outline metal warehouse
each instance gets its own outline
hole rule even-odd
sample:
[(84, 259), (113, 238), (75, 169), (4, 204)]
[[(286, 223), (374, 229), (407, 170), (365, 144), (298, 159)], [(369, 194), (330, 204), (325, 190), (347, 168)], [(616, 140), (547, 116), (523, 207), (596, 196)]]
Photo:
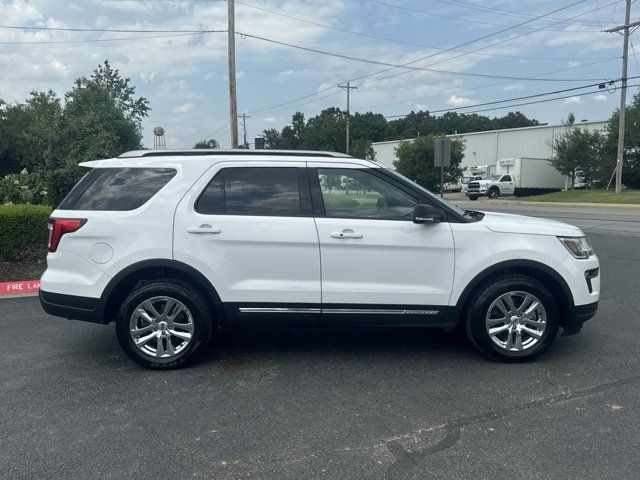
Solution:
[[(455, 137), (463, 139), (465, 143), (464, 157), (462, 161), (462, 167), (484, 165), (495, 165), (499, 159), (526, 157), (545, 159), (551, 158), (553, 154), (551, 146), (553, 139), (563, 134), (570, 128), (580, 128), (592, 131), (605, 131), (607, 127), (607, 121), (579, 122), (571, 127), (564, 125), (547, 125), (467, 133), (458, 135), (448, 135), (448, 137)], [(389, 168), (394, 168), (393, 163), (396, 159), (395, 150), (401, 140), (390, 141), (373, 143), (377, 162)]]

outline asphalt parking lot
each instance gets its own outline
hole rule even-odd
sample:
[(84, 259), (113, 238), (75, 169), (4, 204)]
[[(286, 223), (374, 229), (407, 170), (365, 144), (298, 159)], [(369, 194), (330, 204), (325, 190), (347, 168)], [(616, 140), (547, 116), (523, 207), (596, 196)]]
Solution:
[(639, 479), (640, 449), (640, 356), (638, 300), (640, 289), (640, 210), (477, 204), (473, 208), (509, 211), (555, 218), (584, 227), (602, 262), (603, 291), (599, 312), (577, 336), (559, 338), (548, 354), (532, 364), (506, 365), (485, 361), (455, 335), (437, 331), (394, 330), (233, 333), (219, 338), (202, 361), (187, 369), (168, 372), (148, 372), (131, 363), (118, 348), (113, 325), (105, 327), (49, 317), (41, 311), (36, 298), (0, 299), (0, 322), (3, 353), (0, 357), (0, 479), (124, 479), (505, 479)]

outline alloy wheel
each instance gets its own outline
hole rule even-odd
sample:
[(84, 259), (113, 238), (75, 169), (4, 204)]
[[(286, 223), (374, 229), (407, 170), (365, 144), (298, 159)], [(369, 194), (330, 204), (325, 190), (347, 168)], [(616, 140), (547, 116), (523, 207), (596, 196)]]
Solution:
[(501, 295), (491, 303), (486, 314), (485, 321), (486, 330), (493, 342), (502, 349), (516, 352), (526, 350), (537, 344), (542, 337), (547, 326), (547, 313), (545, 307), (537, 297), (530, 293), (522, 291), (511, 291)]
[(185, 304), (174, 298), (165, 296), (156, 296), (148, 299), (139, 304), (134, 310), (130, 318), (129, 327), (130, 334), (134, 344), (140, 351), (152, 357), (165, 359), (179, 355), (185, 350), (193, 338), (194, 326), (193, 316)]

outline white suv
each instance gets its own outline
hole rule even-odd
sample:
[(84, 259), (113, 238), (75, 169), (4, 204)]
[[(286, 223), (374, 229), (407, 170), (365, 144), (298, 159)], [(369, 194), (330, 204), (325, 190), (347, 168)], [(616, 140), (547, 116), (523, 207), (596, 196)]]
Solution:
[(581, 229), (558, 222), (521, 216), (461, 210), (400, 175), (371, 162), (333, 153), (281, 151), (193, 151), (135, 151), (116, 158), (85, 163), (90, 170), (51, 216), (48, 268), (41, 279), (40, 303), (49, 314), (104, 324), (115, 321), (118, 340), (129, 357), (145, 367), (162, 369), (180, 366), (200, 353), (214, 332), (221, 328), (328, 327), (462, 327), (478, 350), (490, 358), (517, 362), (537, 356), (550, 346), (560, 327), (573, 334), (596, 312), (600, 289), (599, 263)]

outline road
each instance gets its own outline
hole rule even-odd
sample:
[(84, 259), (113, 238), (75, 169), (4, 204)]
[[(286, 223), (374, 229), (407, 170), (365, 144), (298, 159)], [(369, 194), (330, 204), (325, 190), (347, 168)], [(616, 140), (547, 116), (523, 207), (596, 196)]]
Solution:
[(537, 362), (520, 365), (497, 364), (484, 360), (455, 335), (436, 331), (389, 330), (300, 332), (264, 332), (224, 334), (208, 351), (203, 361), (185, 370), (155, 373), (138, 368), (119, 351), (113, 326), (98, 326), (49, 317), (41, 311), (35, 298), (0, 300), (0, 328), (4, 354), (0, 359), (0, 479), (147, 479), (503, 479), (630, 479), (640, 477), (640, 357), (637, 310), (640, 279), (640, 222), (636, 211), (608, 209), (601, 217), (584, 208), (483, 206), (487, 209), (498, 209), (558, 218), (585, 228), (602, 261), (603, 295), (599, 312), (576, 337), (560, 337), (550, 351)]

